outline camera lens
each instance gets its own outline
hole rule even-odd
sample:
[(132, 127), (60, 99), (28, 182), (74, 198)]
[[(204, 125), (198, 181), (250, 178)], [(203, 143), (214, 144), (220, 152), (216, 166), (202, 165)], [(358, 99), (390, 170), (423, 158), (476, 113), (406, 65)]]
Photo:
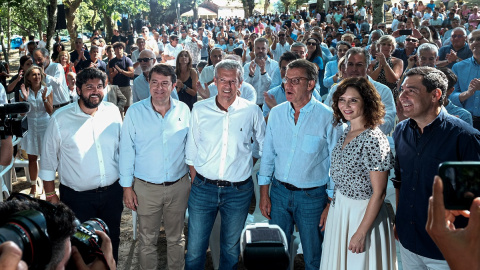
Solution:
[(108, 227), (104, 221), (98, 218), (92, 218), (77, 226), (77, 230), (71, 238), (72, 245), (76, 246), (86, 264), (88, 264), (94, 260), (101, 250), (100, 251), (101, 243), (101, 239), (95, 232), (95, 230), (102, 231), (109, 235), (109, 231)]
[(41, 212), (33, 210), (26, 210), (18, 213), (11, 217), (9, 220), (4, 226), (0, 227), (0, 244), (7, 241), (12, 241), (19, 246), (22, 251), (22, 260), (26, 262), (30, 269), (40, 269), (45, 266), (50, 260), (52, 251), (50, 242), (48, 237), (46, 220), (44, 216)]

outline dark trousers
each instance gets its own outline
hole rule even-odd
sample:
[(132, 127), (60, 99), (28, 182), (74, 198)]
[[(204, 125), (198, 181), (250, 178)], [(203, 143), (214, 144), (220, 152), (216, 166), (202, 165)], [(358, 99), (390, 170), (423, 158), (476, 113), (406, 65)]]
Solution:
[(113, 250), (113, 255), (116, 262), (118, 262), (118, 255), (121, 217), (123, 209), (123, 190), (118, 181), (107, 188), (101, 188), (94, 190), (79, 192), (61, 184), (59, 189), (61, 198), (61, 201), (71, 208), (81, 223), (91, 218), (100, 218), (106, 223), (110, 231), (109, 237), (111, 238)]
[(473, 116), (473, 127), (478, 130), (480, 131), (480, 117)]

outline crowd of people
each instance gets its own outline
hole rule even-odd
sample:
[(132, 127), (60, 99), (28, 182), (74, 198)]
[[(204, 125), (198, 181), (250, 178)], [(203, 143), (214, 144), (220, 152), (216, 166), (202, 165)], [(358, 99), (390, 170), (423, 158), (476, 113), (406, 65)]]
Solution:
[[(162, 219), (166, 234), (168, 269), (203, 269), (210, 236), (217, 214), (221, 216), (220, 269), (236, 269), (240, 252), (239, 239), (249, 210), (254, 188), (252, 176), (258, 175), (260, 211), (270, 223), (279, 225), (289, 238), (297, 227), (301, 239), (306, 269), (397, 269), (395, 239), (399, 241), (403, 269), (457, 269), (454, 253), (462, 249), (451, 249), (443, 241), (434, 225), (426, 226), (428, 218), (435, 218), (428, 210), (431, 193), (439, 188), (439, 180), (433, 181), (440, 163), (446, 161), (480, 161), (480, 29), (479, 8), (456, 2), (414, 2), (402, 1), (390, 8), (394, 22), (373, 24), (371, 6), (338, 5), (326, 10), (301, 10), (290, 14), (211, 19), (149, 26), (122, 34), (117, 28), (109, 43), (97, 29), (87, 46), (82, 38), (76, 38), (73, 50), (68, 53), (60, 42), (55, 43), (52, 53), (45, 48), (46, 35), (41, 42), (29, 41), (22, 46), (19, 73), (2, 84), (2, 101), (8, 93), (17, 101), (29, 102), (31, 109), (27, 114), (29, 132), (21, 143), (28, 156), (33, 197), (37, 192), (35, 182), (38, 176), (44, 183), (46, 200), (53, 203), (64, 202), (81, 221), (94, 217), (102, 218), (110, 228), (114, 259), (118, 261), (121, 214), (124, 206), (138, 212), (140, 269), (157, 269), (157, 240)], [(388, 211), (385, 196), (390, 171), (394, 171), (393, 183), (396, 193), (396, 218)], [(186, 208), (189, 213), (187, 247), (183, 231)], [(457, 228), (465, 228), (469, 219), (458, 218), (454, 223)], [(54, 183), (57, 171), (60, 184), (58, 195)], [(9, 77), (8, 65), (2, 65), (5, 70), (0, 77)], [(441, 208), (436, 192), (435, 207)], [(470, 222), (480, 222), (476, 213)], [(479, 266), (478, 258), (469, 258)]]

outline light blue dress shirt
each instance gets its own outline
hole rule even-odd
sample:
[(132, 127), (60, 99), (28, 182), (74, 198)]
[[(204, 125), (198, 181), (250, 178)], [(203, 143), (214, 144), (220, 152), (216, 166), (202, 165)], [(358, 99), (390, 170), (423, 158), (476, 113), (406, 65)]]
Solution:
[[(133, 101), (134, 103), (147, 98), (150, 97), (149, 83), (143, 73), (142, 73), (135, 79), (133, 83), (132, 90)], [(171, 93), (171, 97), (174, 99), (178, 100), (178, 94), (175, 88)]]
[[(278, 104), (280, 104), (287, 101), (286, 97), (285, 90), (282, 85), (280, 85), (270, 90), (269, 89), (268, 94), (273, 96)], [(267, 116), (271, 110), (265, 102), (262, 108), (264, 117), (268, 117)], [(314, 89), (314, 90), (312, 94), (314, 98), (321, 102), (322, 100), (320, 95), (319, 94), (317, 89)]]
[[(291, 184), (299, 188), (308, 188), (322, 186), (329, 183), (330, 154), (344, 130), (345, 125), (333, 126), (333, 113), (331, 109), (313, 98), (301, 109), (297, 123), (294, 122), (294, 110), (290, 102), (283, 103), (273, 108), (270, 114), (267, 126), (258, 181), (259, 185), (267, 185), (271, 183), (273, 176), (280, 181)], [(327, 190), (329, 197), (333, 197), (333, 190)]]
[(470, 112), (474, 116), (480, 116), (480, 91), (476, 91), (475, 94), (463, 102), (460, 102), (459, 97), (460, 93), (467, 91), (469, 85), (472, 80), (476, 78), (480, 78), (480, 64), (477, 63), (473, 57), (469, 58), (457, 63), (453, 65), (452, 71), (457, 75), (458, 79), (456, 84), (455, 89), (449, 98), (454, 104), (465, 109)]
[(338, 71), (338, 59), (337, 59), (327, 62), (325, 69), (325, 74), (323, 80), (323, 85), (328, 88), (330, 89), (335, 82), (334, 82), (333, 78), (336, 74)]
[(129, 108), (125, 117), (122, 129), (120, 141), (120, 154), (119, 158), (120, 174), (120, 185), (123, 187), (131, 187), (133, 182), (133, 178), (136, 177), (148, 182), (157, 184), (165, 182), (174, 182), (183, 176), (188, 172), (188, 168), (185, 162), (185, 148), (190, 120), (190, 111), (188, 107), (185, 103), (170, 98), (171, 107), (167, 112), (164, 117), (153, 109), (151, 97), (133, 104)]
[(459, 107), (453, 104), (454, 103), (450, 101), (446, 107), (445, 105), (445, 109), (446, 109), (448, 113), (461, 119), (468, 123), (469, 125), (473, 126), (473, 121), (471, 113), (461, 107)]

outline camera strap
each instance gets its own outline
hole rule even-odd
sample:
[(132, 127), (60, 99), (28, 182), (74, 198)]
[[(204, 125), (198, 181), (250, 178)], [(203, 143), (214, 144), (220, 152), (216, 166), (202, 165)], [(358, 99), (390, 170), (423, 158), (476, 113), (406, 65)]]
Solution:
[(110, 270), (109, 264), (108, 263), (105, 257), (105, 255), (101, 249), (101, 248), (98, 244), (98, 242), (93, 239), (95, 238), (90, 238), (90, 240), (89, 240), (93, 247), (94, 245), (95, 247), (95, 249), (94, 254), (103, 261), (106, 267), (106, 269)]

